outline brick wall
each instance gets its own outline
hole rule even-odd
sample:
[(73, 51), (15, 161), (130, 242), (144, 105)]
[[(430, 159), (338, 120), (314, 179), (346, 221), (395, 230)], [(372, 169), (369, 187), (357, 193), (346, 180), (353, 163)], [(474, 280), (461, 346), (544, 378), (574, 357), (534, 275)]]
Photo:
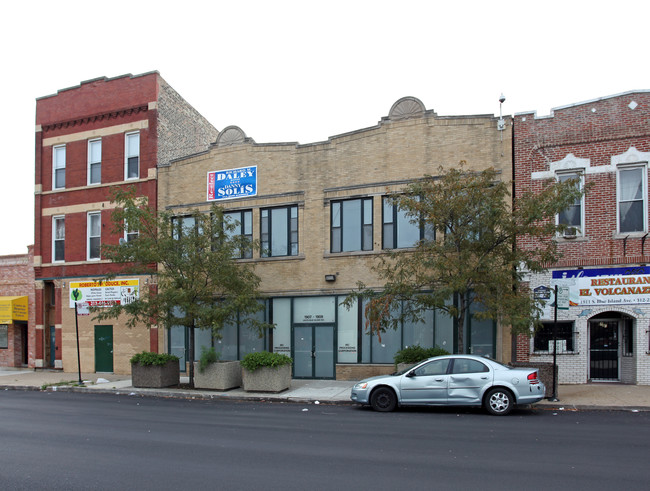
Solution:
[[(27, 254), (0, 256), (0, 296), (28, 296), (28, 315), (27, 332), (28, 354), (28, 366), (34, 367), (35, 335), (35, 302), (33, 256), (33, 246), (29, 245)], [(22, 332), (20, 328), (9, 327), (9, 345), (7, 349), (0, 349), (0, 366), (16, 367), (22, 365)]]

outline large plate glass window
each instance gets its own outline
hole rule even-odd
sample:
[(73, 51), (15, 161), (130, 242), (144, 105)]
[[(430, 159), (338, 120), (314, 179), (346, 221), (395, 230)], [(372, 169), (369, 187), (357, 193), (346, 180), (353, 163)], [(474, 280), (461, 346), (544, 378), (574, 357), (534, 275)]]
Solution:
[(101, 212), (96, 212), (94, 213), (89, 213), (87, 223), (87, 238), (88, 242), (87, 251), (87, 256), (88, 260), (100, 259), (101, 245)]
[[(557, 324), (556, 338), (557, 348), (557, 353), (574, 352), (574, 322), (560, 321)], [(534, 352), (544, 352), (553, 353), (553, 332), (554, 322), (545, 322), (536, 329), (534, 340)]]
[(635, 232), (644, 232), (646, 229), (646, 189), (645, 166), (627, 166), (618, 168), (618, 221), (620, 233)]
[(362, 198), (342, 201), (332, 201), (331, 206), (331, 253), (359, 251), (369, 251), (373, 249), (373, 245), (372, 241), (373, 237), (373, 202), (372, 198)]
[(90, 140), (88, 143), (88, 185), (97, 184), (101, 183), (101, 168), (102, 146), (102, 142), (99, 138), (98, 140)]
[(125, 179), (137, 179), (140, 175), (139, 167), (140, 143), (139, 133), (127, 133), (125, 136)]
[(62, 145), (53, 147), (53, 189), (60, 189), (65, 188), (66, 149), (66, 145)]
[(290, 206), (278, 207), (261, 210), (261, 257), (294, 256), (298, 255), (298, 205), (292, 205)]

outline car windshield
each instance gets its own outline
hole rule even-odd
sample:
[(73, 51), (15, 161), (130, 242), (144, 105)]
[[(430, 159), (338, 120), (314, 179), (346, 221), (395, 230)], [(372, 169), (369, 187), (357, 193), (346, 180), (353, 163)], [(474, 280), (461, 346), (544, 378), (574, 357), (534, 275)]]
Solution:
[(412, 364), (405, 368), (401, 370), (395, 372), (390, 375), (394, 376), (397, 376), (402, 375), (406, 373), (410, 370), (415, 366), (421, 362), (417, 362), (419, 363)]

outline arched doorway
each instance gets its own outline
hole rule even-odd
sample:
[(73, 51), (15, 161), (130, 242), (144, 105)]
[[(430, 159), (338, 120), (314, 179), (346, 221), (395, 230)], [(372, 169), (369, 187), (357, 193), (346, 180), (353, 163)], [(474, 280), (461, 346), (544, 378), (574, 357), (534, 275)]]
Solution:
[(596, 315), (589, 320), (589, 379), (593, 381), (619, 381), (621, 377), (620, 362), (621, 356), (631, 350), (632, 334), (634, 318), (619, 312), (610, 311)]

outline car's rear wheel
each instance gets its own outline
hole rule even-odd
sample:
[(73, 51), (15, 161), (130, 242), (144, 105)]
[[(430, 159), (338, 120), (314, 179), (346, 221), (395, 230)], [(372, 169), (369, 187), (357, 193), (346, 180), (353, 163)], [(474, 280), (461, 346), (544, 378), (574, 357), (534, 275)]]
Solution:
[(384, 387), (380, 387), (373, 392), (370, 400), (371, 406), (374, 410), (382, 412), (388, 412), (392, 411), (396, 408), (397, 404), (397, 399), (395, 393), (391, 389)]
[(493, 415), (506, 415), (510, 413), (514, 406), (514, 398), (508, 390), (500, 388), (496, 388), (489, 390), (485, 397), (485, 407), (488, 412)]

